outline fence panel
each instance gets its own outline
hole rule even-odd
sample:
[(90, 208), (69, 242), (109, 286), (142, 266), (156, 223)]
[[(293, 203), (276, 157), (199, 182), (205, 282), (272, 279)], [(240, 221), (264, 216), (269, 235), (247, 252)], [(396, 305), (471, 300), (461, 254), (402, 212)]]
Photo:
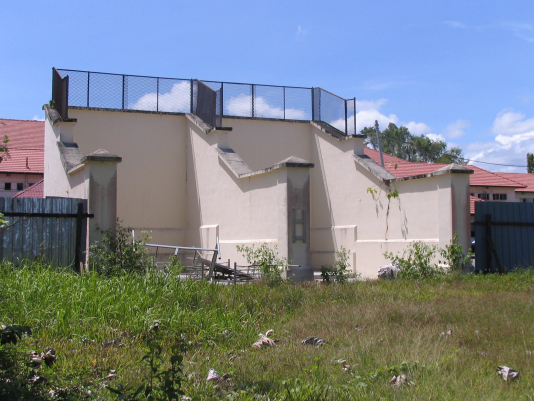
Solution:
[(520, 267), (534, 267), (534, 203), (508, 202), (475, 202), (475, 238), (476, 242), (475, 257), (476, 270), (480, 272), (505, 272)]
[[(86, 217), (87, 219), (87, 200), (68, 198), (16, 198), (0, 198), (0, 212), (4, 214), (7, 221), (7, 226), (0, 229), (0, 259), (12, 262), (17, 265), (24, 260), (34, 260), (41, 258), (46, 262), (56, 266), (73, 266), (83, 261), (85, 252), (85, 238), (87, 234)], [(78, 240), (81, 249), (77, 250), (76, 242), (77, 222), (83, 217)], [(77, 271), (79, 266), (75, 266)]]
[[(309, 88), (209, 81), (201, 81), (216, 92), (216, 116), (236, 117), (261, 118), (307, 121), (312, 120), (321, 121), (335, 128), (345, 135), (356, 135), (356, 99), (344, 99), (321, 88)], [(198, 81), (173, 78), (139, 76), (59, 69), (57, 70), (62, 77), (68, 77), (68, 105), (74, 107), (92, 107), (110, 109), (184, 113), (195, 112), (198, 106)]]

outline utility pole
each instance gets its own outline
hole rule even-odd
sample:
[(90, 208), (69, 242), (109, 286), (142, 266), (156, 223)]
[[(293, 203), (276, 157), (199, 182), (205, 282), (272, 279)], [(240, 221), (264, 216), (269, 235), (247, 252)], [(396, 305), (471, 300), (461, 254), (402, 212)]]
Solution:
[(380, 157), (381, 166), (385, 169), (384, 162), (382, 148), (381, 143), (379, 127), (378, 122), (379, 121), (375, 120), (375, 129), (377, 136), (378, 145)]

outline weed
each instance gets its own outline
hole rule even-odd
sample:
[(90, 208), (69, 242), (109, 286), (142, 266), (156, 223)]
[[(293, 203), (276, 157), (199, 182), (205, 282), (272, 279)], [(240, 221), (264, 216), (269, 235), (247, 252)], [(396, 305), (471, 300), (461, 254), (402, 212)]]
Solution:
[[(414, 242), (401, 256), (386, 252), (384, 256), (393, 261), (391, 262), (399, 268), (399, 277), (403, 278), (418, 279), (429, 277), (441, 276), (447, 273), (451, 273), (460, 271), (471, 262), (471, 251), (464, 255), (462, 247), (458, 242), (458, 235), (455, 233), (449, 244), (445, 246), (445, 249), (441, 249), (436, 246), (430, 246), (422, 242)], [(437, 264), (436, 254), (440, 254), (445, 259), (439, 262), (448, 268), (448, 270)]]
[(397, 266), (399, 270), (398, 277), (402, 278), (417, 279), (439, 276), (445, 273), (444, 269), (437, 265), (435, 261), (435, 255), (437, 251), (437, 246), (430, 246), (422, 242), (418, 241), (413, 243), (410, 247), (403, 252), (402, 256), (396, 255), (390, 252), (383, 253), (385, 257), (391, 260), (393, 264)]
[(106, 388), (111, 392), (117, 396), (117, 400), (134, 400), (143, 399), (151, 401), (166, 400), (170, 401), (175, 400), (184, 393), (181, 389), (183, 378), (183, 374), (182, 367), (183, 357), (182, 353), (185, 349), (182, 339), (178, 340), (171, 347), (171, 354), (169, 358), (169, 368), (164, 368), (165, 363), (163, 355), (163, 349), (157, 336), (150, 335), (147, 340), (147, 352), (140, 361), (148, 363), (149, 372), (141, 385), (134, 390), (126, 387), (119, 383), (116, 388), (108, 386)]
[(336, 258), (333, 265), (325, 265), (321, 266), (321, 274), (323, 282), (329, 283), (334, 281), (342, 283), (346, 282), (348, 278), (349, 258), (349, 252), (345, 247), (341, 246), (340, 250), (336, 251)]
[(259, 267), (263, 276), (268, 279), (280, 279), (282, 271), (281, 268), (284, 268), (288, 264), (287, 260), (278, 256), (277, 246), (275, 244), (272, 249), (265, 243), (264, 243), (256, 249), (254, 245), (250, 246), (237, 246), (237, 251), (242, 253), (242, 256), (245, 257), (248, 263), (253, 266)]
[(118, 219), (114, 230), (99, 231), (104, 235), (101, 243), (92, 245), (89, 250), (89, 263), (95, 266), (98, 271), (106, 275), (115, 275), (121, 273), (125, 273), (144, 272), (147, 268), (153, 264), (153, 260), (149, 256), (147, 248), (144, 246), (149, 240), (148, 232), (143, 232), (141, 239), (135, 239), (131, 237), (132, 228), (127, 228), (122, 226), (122, 221)]
[(467, 254), (464, 254), (462, 247), (458, 242), (458, 235), (459, 234), (455, 233), (449, 244), (445, 246), (445, 249), (441, 249), (440, 252), (441, 255), (445, 260), (442, 262), (447, 265), (451, 271), (462, 271), (462, 269), (471, 263), (471, 259), (472, 253), (470, 249)]

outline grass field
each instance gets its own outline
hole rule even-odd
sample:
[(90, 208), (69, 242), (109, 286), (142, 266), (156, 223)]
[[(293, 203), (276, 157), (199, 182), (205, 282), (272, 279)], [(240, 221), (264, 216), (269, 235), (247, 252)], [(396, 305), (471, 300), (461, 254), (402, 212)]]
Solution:
[[(181, 281), (157, 274), (104, 277), (94, 274), (78, 275), (37, 265), (21, 268), (4, 265), (0, 270), (0, 323), (29, 325), (34, 333), (17, 344), (4, 346), (1, 355), (17, 352), (15, 369), (27, 375), (26, 363), (30, 350), (41, 351), (48, 346), (56, 349), (57, 361), (52, 367), (44, 366), (36, 373), (49, 381), (40, 384), (44, 400), (54, 388), (57, 399), (113, 400), (117, 397), (104, 386), (139, 388), (149, 373), (148, 364), (140, 359), (146, 354), (147, 334), (155, 321), (159, 322), (158, 339), (166, 359), (174, 342), (182, 340), (184, 380), (182, 390), (193, 400), (229, 399), (238, 400), (534, 400), (534, 274), (531, 270), (506, 275), (450, 276), (424, 281), (365, 281), (343, 284), (317, 284), (257, 283), (237, 286)], [(276, 347), (257, 349), (250, 346), (269, 329), (275, 329), (270, 338), (279, 340)], [(520, 379), (507, 383), (495, 372), (499, 364), (508, 366), (520, 372)], [(388, 383), (394, 374), (404, 373), (414, 385), (396, 387)], [(230, 378), (219, 383), (205, 382), (211, 367)], [(308, 336), (323, 337), (328, 343), (318, 347), (300, 344)], [(0, 375), (6, 376), (6, 366), (1, 366)], [(113, 369), (118, 377), (106, 378)], [(440, 335), (451, 329), (451, 335)]]

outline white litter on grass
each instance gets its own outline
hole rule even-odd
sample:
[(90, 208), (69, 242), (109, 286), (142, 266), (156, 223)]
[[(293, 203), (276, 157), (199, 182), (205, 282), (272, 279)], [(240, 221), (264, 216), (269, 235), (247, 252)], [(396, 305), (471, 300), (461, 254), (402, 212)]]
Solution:
[(251, 346), (259, 349), (264, 346), (271, 347), (275, 347), (278, 340), (274, 340), (267, 337), (275, 332), (274, 331), (273, 329), (269, 329), (265, 334), (259, 333), (259, 339)]
[(511, 368), (506, 366), (498, 366), (497, 373), (506, 381), (510, 381), (518, 378), (519, 377), (519, 373)]
[(410, 382), (405, 374), (401, 374), (399, 375), (395, 375), (389, 382), (389, 384), (391, 384), (396, 387), (399, 387), (405, 385), (411, 386), (415, 385), (415, 383), (411, 381)]
[(442, 332), (441, 335), (442, 336), (443, 336), (447, 337), (452, 335), (452, 329), (450, 329), (446, 332)]
[(116, 370), (111, 369), (109, 374), (104, 378), (107, 379), (111, 379), (119, 377), (117, 373), (116, 375)]
[(325, 339), (319, 337), (315, 337), (311, 336), (313, 337), (309, 337), (301, 341), (302, 344), (307, 345), (314, 345), (318, 347), (319, 347), (324, 344), (328, 344), (327, 343)]
[(348, 364), (347, 360), (343, 359), (339, 359), (331, 361), (335, 364), (338, 364), (343, 365), (343, 371), (348, 373), (352, 365)]
[(379, 268), (378, 271), (378, 278), (385, 279), (394, 279), (397, 275), (399, 271), (399, 269), (395, 266), (391, 264), (390, 265), (386, 265)]
[(211, 368), (208, 373), (208, 375), (206, 381), (217, 381), (220, 379), (220, 375), (219, 372), (212, 368)]

